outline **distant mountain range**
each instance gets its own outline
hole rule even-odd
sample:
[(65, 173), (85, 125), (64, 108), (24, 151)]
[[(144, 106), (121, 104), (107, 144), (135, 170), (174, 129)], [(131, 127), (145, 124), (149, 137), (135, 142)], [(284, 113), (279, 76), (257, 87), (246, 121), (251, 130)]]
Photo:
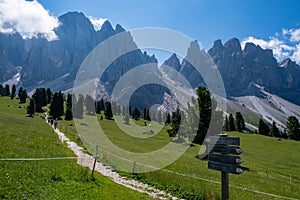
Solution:
[[(71, 88), (77, 72), (83, 60), (93, 48), (106, 39), (125, 30), (118, 24), (114, 29), (108, 21), (105, 22), (100, 30), (96, 31), (89, 19), (79, 12), (70, 12), (58, 17), (61, 24), (55, 31), (60, 40), (48, 41), (44, 38), (22, 39), (19, 33), (9, 34), (0, 33), (0, 84), (14, 77), (19, 71), (19, 84), (30, 90), (36, 87), (50, 86), (53, 90), (65, 90)], [(224, 82), (225, 88), (229, 99), (231, 98), (247, 96), (255, 96), (261, 98), (266, 97), (264, 91), (278, 96), (300, 106), (300, 66), (289, 59), (279, 62), (275, 59), (271, 50), (265, 50), (258, 46), (252, 43), (247, 43), (243, 51), (238, 39), (234, 38), (222, 44), (221, 40), (216, 40), (208, 53), (218, 67)], [(157, 66), (157, 60), (154, 56), (150, 56), (145, 52), (137, 50), (120, 57), (111, 64), (100, 80), (107, 93), (111, 92), (114, 86), (121, 76), (131, 69), (139, 65), (151, 63)], [(195, 70), (192, 65), (184, 58), (181, 63), (175, 53), (163, 63), (181, 73), (191, 84), (194, 88), (200, 85), (206, 85), (202, 77)], [(186, 57), (191, 57), (201, 51), (197, 42), (192, 42), (187, 52)], [(155, 86), (150, 95), (158, 91), (160, 95), (167, 90)], [(166, 68), (160, 67), (161, 74), (168, 73)], [(134, 43), (133, 40), (128, 33), (128, 42)]]

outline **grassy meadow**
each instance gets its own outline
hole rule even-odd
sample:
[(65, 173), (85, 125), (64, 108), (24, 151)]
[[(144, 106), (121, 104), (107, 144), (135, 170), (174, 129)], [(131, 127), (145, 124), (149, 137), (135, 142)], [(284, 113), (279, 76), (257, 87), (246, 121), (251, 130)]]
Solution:
[[(247, 168), (242, 175), (230, 175), (230, 198), (233, 199), (296, 199), (300, 198), (300, 143), (295, 141), (287, 140), (279, 140), (275, 138), (252, 134), (233, 132), (228, 132), (229, 136), (237, 136), (241, 138), (241, 146), (244, 152), (241, 156), (244, 160), (243, 167)], [(200, 145), (195, 145), (190, 147), (177, 161), (162, 169), (147, 173), (133, 174), (119, 172), (131, 178), (134, 178), (167, 191), (181, 198), (192, 199), (220, 199), (220, 172), (208, 169), (206, 160), (196, 159), (200, 149)], [(147, 138), (136, 138), (123, 133), (113, 120), (101, 120), (98, 115), (99, 123), (105, 134), (111, 141), (115, 145), (123, 149), (134, 152), (149, 152), (160, 148), (171, 141), (166, 131), (169, 127), (164, 127), (159, 133)], [(69, 122), (61, 121), (60, 128), (67, 131), (70, 136), (78, 142), (81, 141), (77, 135), (75, 125)], [(101, 161), (114, 167), (114, 155), (103, 150), (100, 154)], [(135, 123), (143, 128), (144, 120), (135, 121), (131, 120), (131, 124)], [(89, 115), (87, 120), (83, 119), (85, 128), (89, 126)], [(159, 126), (156, 122), (151, 122), (151, 128)], [(150, 127), (144, 127), (145, 133)], [(136, 168), (139, 167), (145, 167), (137, 164)], [(121, 116), (115, 116), (115, 118), (121, 118)], [(129, 161), (128, 166), (133, 165)], [(184, 144), (178, 144), (179, 146)]]
[(123, 186), (117, 184), (95, 172), (95, 180), (91, 180), (91, 171), (87, 168), (82, 167), (76, 164), (76, 159), (60, 160), (25, 160), (2, 160), (9, 158), (47, 158), (72, 157), (75, 155), (64, 144), (60, 142), (57, 136), (50, 127), (41, 118), (42, 114), (37, 114), (32, 118), (26, 116), (26, 108), (27, 104), (19, 104), (17, 99), (12, 100), (8, 97), (1, 97), (0, 100), (0, 193), (0, 199), (151, 199), (148, 195), (131, 190)]

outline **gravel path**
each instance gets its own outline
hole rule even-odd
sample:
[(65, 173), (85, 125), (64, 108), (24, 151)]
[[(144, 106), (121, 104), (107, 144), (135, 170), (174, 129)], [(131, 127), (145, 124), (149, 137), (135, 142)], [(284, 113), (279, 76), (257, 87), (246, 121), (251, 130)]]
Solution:
[[(105, 166), (101, 163), (97, 161), (96, 163), (95, 170), (96, 171), (100, 173), (104, 176), (108, 177), (114, 181), (114, 182), (139, 192), (146, 193), (155, 199), (169, 199), (176, 200), (179, 198), (173, 196), (168, 193), (164, 191), (159, 190), (146, 184), (144, 184), (135, 180), (129, 180), (124, 177), (121, 177), (117, 172), (113, 172), (111, 168), (107, 166)], [(77, 163), (82, 166), (87, 167), (91, 169), (93, 168), (94, 158), (93, 156), (83, 153), (83, 148), (78, 146), (75, 142), (70, 141), (70, 139), (63, 133), (58, 129), (54, 129), (54, 127), (52, 127), (57, 135), (58, 135), (61, 142), (65, 142), (68, 146), (68, 148), (72, 150), (77, 157), (78, 155)]]

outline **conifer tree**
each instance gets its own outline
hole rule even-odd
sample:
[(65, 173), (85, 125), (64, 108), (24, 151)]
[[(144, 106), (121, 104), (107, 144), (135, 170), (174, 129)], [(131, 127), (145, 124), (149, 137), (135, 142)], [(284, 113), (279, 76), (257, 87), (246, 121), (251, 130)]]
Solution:
[(10, 96), (10, 88), (8, 84), (6, 84), (3, 90), (3, 96)]
[(27, 96), (27, 91), (26, 90), (22, 90), (22, 92), (20, 96), (19, 97), (19, 102), (20, 104), (25, 103), (26, 103), (26, 99), (28, 95)]
[(71, 120), (73, 119), (72, 106), (72, 95), (68, 93), (67, 96), (66, 105), (65, 120)]
[(231, 113), (229, 116), (229, 131), (235, 131), (236, 130), (233, 116)]
[(171, 121), (171, 129), (168, 130), (168, 133), (170, 137), (175, 137), (177, 134), (179, 130), (181, 121), (181, 113), (178, 107), (172, 114)]
[(63, 94), (60, 92), (56, 92), (53, 96), (50, 106), (50, 110), (49, 114), (54, 118), (58, 118), (64, 114), (64, 105)]
[(260, 118), (259, 123), (258, 133), (262, 135), (266, 135), (267, 136), (268, 135), (270, 130), (267, 124), (265, 124), (265, 122), (261, 119)]
[(46, 92), (47, 100), (47, 104), (50, 104), (52, 99), (53, 94), (52, 93), (51, 89), (49, 88), (47, 88)]
[(16, 87), (15, 84), (13, 84), (12, 89), (11, 95), (10, 96), (12, 100), (15, 96), (16, 91)]
[(105, 112), (104, 110), (105, 117), (106, 119), (111, 120), (113, 117), (112, 108), (111, 107), (111, 103), (109, 102), (105, 102)]
[(30, 101), (29, 106), (27, 106), (27, 113), (30, 117), (34, 117), (33, 116), (35, 112), (35, 106), (34, 99), (31, 98)]
[(280, 132), (276, 125), (276, 123), (277, 122), (273, 121), (272, 126), (270, 130), (269, 135), (272, 137), (280, 137)]
[(73, 116), (78, 119), (82, 119), (83, 117), (83, 109), (84, 99), (83, 95), (80, 94), (78, 98), (78, 100), (76, 103), (76, 98), (74, 94), (73, 99), (73, 105), (74, 103), (73, 110)]
[(165, 124), (170, 124), (171, 122), (171, 118), (170, 113), (167, 113)]
[(0, 97), (3, 96), (3, 85), (0, 84)]
[(245, 122), (241, 113), (240, 112), (236, 112), (236, 118), (235, 116), (236, 124), (236, 130), (239, 132), (241, 132), (246, 129), (245, 126)]
[(294, 116), (290, 116), (287, 121), (286, 126), (287, 127), (286, 132), (289, 139), (300, 140), (300, 127), (298, 119)]
[(23, 87), (20, 87), (18, 91), (18, 96), (20, 99), (20, 95), (21, 96), (23, 91)]
[(229, 131), (229, 121), (227, 115), (225, 117), (224, 126), (223, 130), (225, 131)]

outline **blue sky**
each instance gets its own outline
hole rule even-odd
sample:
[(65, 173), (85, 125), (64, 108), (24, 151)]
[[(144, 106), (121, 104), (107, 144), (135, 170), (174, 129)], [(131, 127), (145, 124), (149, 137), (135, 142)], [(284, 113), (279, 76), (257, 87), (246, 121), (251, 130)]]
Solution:
[[(120, 24), (126, 29), (146, 27), (160, 27), (172, 29), (183, 33), (200, 42), (205, 49), (210, 48), (216, 39), (221, 39), (223, 43), (234, 37), (238, 38), (243, 44), (248, 41), (258, 44), (264, 48), (269, 48), (273, 49), (275, 55), (279, 60), (288, 56), (300, 63), (300, 1), (296, 0), (192, 0), (123, 0), (112, 0), (108, 1), (94, 0), (35, 0), (33, 1), (26, 1), (27, 4), (33, 3), (41, 5), (48, 12), (51, 17), (57, 17), (69, 11), (78, 11), (82, 12), (87, 16), (92, 16), (97, 19), (101, 18), (109, 20), (113, 25)], [(4, 0), (5, 3), (12, 2), (19, 3), (26, 0)], [(0, 17), (0, 27), (3, 20)], [(0, 14), (1, 12), (1, 5), (3, 1), (0, 5)]]

